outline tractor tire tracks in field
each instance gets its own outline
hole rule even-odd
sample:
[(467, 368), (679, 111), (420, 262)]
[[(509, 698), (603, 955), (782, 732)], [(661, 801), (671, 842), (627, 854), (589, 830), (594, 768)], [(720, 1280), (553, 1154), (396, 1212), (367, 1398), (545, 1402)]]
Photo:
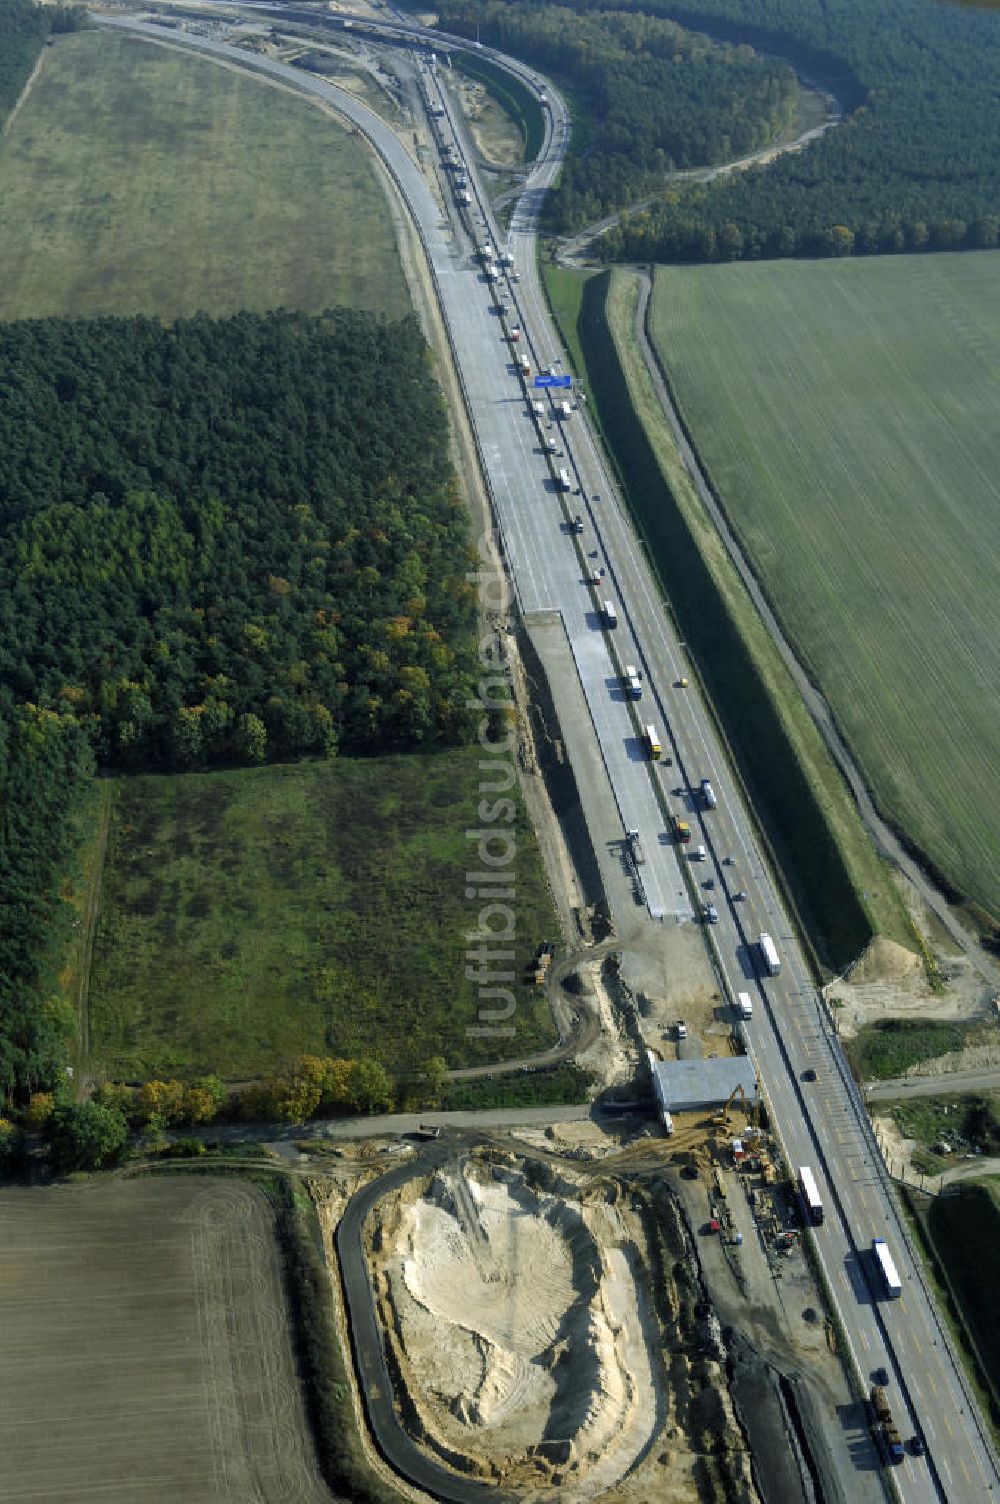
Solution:
[(879, 814), (860, 769), (837, 726), (828, 703), (801, 665), (730, 525), (725, 508), (702, 463), (691, 434), (683, 420), (667, 375), (650, 335), (651, 278), (644, 270), (641, 275), (634, 334), (657, 398), (670, 427), (675, 444), (696, 491), (736, 571), (829, 752), (849, 788), (861, 818), (882, 857), (903, 874), (938, 919), (974, 969), (992, 987), (1000, 986), (1000, 972), (956, 917), (943, 893), (934, 885), (887, 822)]

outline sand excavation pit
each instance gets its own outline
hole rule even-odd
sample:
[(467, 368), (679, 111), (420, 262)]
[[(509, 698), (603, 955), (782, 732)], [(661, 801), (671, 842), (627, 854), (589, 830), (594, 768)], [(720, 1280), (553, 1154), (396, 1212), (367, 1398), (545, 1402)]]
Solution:
[(513, 1159), (462, 1159), (380, 1203), (371, 1226), (376, 1290), (398, 1377), (416, 1414), (409, 1427), (439, 1458), (462, 1470), (495, 1479), (527, 1499), (544, 1497), (558, 1488), (565, 1498), (584, 1500), (604, 1493), (635, 1466), (662, 1419), (662, 1376), (650, 1355), (656, 1329), (640, 1267), (641, 1231), (616, 1190), (605, 1187), (586, 1196), (563, 1175)]

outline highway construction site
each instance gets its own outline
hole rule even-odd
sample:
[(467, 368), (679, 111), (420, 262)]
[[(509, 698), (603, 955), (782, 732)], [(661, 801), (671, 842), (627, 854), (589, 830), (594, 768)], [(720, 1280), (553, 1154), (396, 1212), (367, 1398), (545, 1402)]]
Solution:
[[(398, 1424), (416, 1449), (455, 1478), (457, 1499), (466, 1480), (497, 1491), (493, 1497), (646, 1500), (791, 1500), (810, 1497), (810, 1477), (830, 1501), (843, 1496), (829, 1470), (826, 1426), (840, 1431), (852, 1407), (863, 1432), (866, 1418), (851, 1399), (805, 1255), (796, 1196), (773, 1157), (771, 1140), (736, 1103), (728, 1110), (683, 1116), (672, 1139), (663, 1138), (643, 1119), (600, 1126), (597, 1120), (492, 1133), (445, 1129), (438, 1138), (373, 1141), (326, 1163), (328, 1192), (342, 1208), (363, 1184), (368, 1205), (360, 1227), (358, 1258), (365, 1265), (364, 1298), (373, 1308)], [(345, 1313), (357, 1339), (354, 1307)]]

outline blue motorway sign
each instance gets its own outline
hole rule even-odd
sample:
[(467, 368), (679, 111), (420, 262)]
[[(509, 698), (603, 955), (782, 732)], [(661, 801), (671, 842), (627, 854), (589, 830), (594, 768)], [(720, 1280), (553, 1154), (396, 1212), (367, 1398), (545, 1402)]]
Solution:
[(534, 384), (536, 388), (571, 388), (573, 378), (569, 375), (560, 375), (540, 374), (535, 377)]

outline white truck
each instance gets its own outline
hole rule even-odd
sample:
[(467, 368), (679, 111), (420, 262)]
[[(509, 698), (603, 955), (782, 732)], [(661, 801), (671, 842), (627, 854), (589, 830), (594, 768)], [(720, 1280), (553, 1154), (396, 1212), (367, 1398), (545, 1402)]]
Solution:
[(567, 401), (563, 400), (557, 403), (556, 409), (558, 418), (563, 421), (569, 421), (571, 414), (571, 408)]
[(902, 1294), (902, 1285), (899, 1274), (885, 1239), (876, 1237), (872, 1241), (872, 1254), (885, 1294), (891, 1299), (899, 1298)]
[(559, 469), (557, 483), (558, 489), (564, 492), (569, 492), (572, 488), (572, 482), (569, 471), (564, 467)]
[(736, 1009), (739, 1016), (742, 1020), (749, 1020), (753, 1015), (753, 1007), (752, 1000), (749, 993), (742, 991), (737, 993), (736, 1000)]
[(717, 798), (713, 787), (709, 779), (703, 778), (700, 786), (702, 796), (706, 809), (713, 810), (717, 808)]
[(628, 697), (636, 702), (642, 698), (642, 684), (635, 666), (626, 663), (623, 670), (622, 677), (623, 687)]
[(767, 973), (772, 976), (777, 976), (780, 971), (780, 960), (772, 937), (767, 932), (761, 932), (758, 942), (759, 951)]

